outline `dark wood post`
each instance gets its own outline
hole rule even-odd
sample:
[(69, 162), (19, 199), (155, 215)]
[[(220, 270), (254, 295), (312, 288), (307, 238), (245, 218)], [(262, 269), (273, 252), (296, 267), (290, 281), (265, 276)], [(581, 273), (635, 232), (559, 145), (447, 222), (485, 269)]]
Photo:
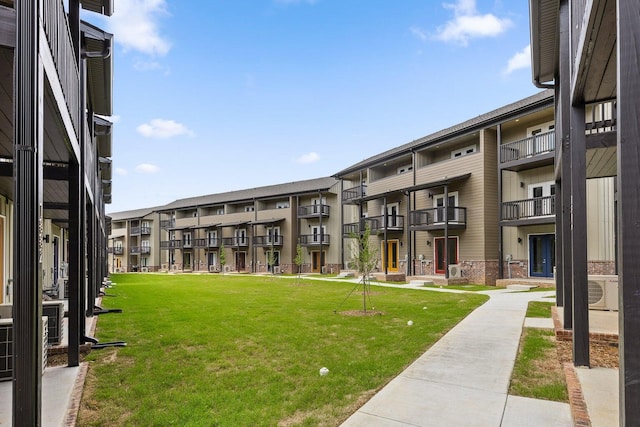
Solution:
[(41, 426), (42, 342), (42, 285), (41, 280), (42, 234), (42, 178), (43, 124), (42, 120), (43, 90), (43, 69), (39, 59), (39, 1), (17, 0), (15, 4), (17, 24), (16, 35), (14, 85), (15, 89), (14, 104), (14, 211), (13, 250), (14, 289), (13, 310), (13, 426)]
[(637, 259), (640, 252), (640, 175), (638, 167), (640, 163), (640, 124), (637, 119), (640, 115), (640, 87), (638, 62), (640, 54), (640, 4), (635, 0), (617, 0), (617, 15), (618, 19), (617, 38), (618, 77), (617, 88), (617, 150), (618, 172), (617, 182), (618, 190), (618, 249), (620, 307), (619, 318), (620, 348), (620, 378), (619, 383), (620, 426), (637, 425), (640, 419), (640, 340), (638, 333), (640, 329), (640, 264)]

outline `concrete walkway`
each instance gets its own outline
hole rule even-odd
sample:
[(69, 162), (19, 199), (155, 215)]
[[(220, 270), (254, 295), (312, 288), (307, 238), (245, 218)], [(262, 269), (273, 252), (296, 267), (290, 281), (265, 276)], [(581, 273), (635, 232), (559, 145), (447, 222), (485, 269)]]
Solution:
[(489, 291), (490, 300), (473, 312), (436, 343), (425, 353), (341, 425), (345, 427), (408, 426), (476, 426), (480, 427), (563, 426), (573, 426), (569, 404), (511, 396), (507, 394), (528, 302), (550, 294), (545, 292), (532, 292)]

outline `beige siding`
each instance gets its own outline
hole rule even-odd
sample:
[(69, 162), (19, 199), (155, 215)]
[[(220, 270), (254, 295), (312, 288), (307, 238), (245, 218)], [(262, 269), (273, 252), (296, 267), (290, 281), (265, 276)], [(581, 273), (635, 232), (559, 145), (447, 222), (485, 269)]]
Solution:
[(495, 130), (490, 129), (481, 131), (481, 150), (484, 154), (484, 189), (483, 193), (484, 199), (484, 228), (485, 232), (484, 236), (485, 240), (484, 245), (484, 259), (498, 260), (498, 200), (497, 143), (497, 135)]
[[(529, 257), (529, 235), (550, 234), (555, 234), (555, 224), (544, 224), (542, 225), (515, 227), (504, 227), (503, 230), (504, 254), (505, 258), (510, 254), (514, 260), (518, 260), (527, 261)], [(522, 242), (517, 242), (519, 237)]]
[(591, 261), (610, 261), (615, 259), (615, 241), (614, 188), (614, 184), (615, 178), (587, 179), (587, 233), (588, 259)]
[(413, 185), (413, 174), (409, 172), (384, 178), (368, 183), (367, 195), (374, 195), (383, 193), (389, 191), (397, 190), (407, 188)]
[(529, 198), (528, 193), (528, 189), (529, 185), (555, 181), (554, 180), (554, 170), (552, 165), (524, 171), (518, 173), (510, 171), (503, 171), (502, 201), (508, 201), (523, 200)]

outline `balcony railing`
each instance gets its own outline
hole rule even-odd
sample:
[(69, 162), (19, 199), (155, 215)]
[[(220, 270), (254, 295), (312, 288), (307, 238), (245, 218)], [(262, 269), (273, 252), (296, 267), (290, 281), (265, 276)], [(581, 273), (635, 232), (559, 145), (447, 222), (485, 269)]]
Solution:
[(151, 234), (151, 227), (146, 227), (142, 226), (144, 227), (140, 227), (140, 234), (144, 235), (148, 235)]
[(529, 199), (505, 202), (502, 203), (502, 220), (516, 220), (547, 216), (555, 215), (555, 196), (546, 196)]
[(548, 132), (538, 134), (524, 139), (509, 143), (500, 146), (500, 162), (504, 163), (532, 157), (543, 154), (555, 151), (555, 131), (553, 130)]
[(123, 247), (119, 246), (115, 247), (108, 247), (108, 253), (111, 253), (115, 255), (122, 255), (124, 252)]
[(412, 211), (410, 214), (410, 226), (416, 228), (424, 227), (443, 228), (445, 224), (445, 222), (453, 226), (466, 226), (467, 218), (467, 207), (450, 206), (448, 207), (438, 207)]
[(380, 216), (369, 217), (364, 219), (369, 225), (372, 232), (381, 232), (385, 230), (390, 231), (404, 231), (404, 216), (400, 215), (386, 215), (386, 225), (385, 222), (385, 215)]
[(131, 227), (130, 231), (130, 235), (140, 235), (141, 228), (139, 227)]
[(150, 254), (151, 252), (151, 247), (149, 246), (144, 246), (140, 247), (140, 253), (143, 254)]
[(615, 100), (586, 105), (589, 112), (586, 117), (586, 133), (589, 134), (607, 132), (616, 130), (617, 124), (617, 104)]
[(168, 228), (172, 228), (175, 227), (175, 220), (161, 220), (160, 223), (160, 227), (164, 229)]
[(170, 240), (168, 241), (161, 241), (160, 244), (160, 248), (163, 249), (178, 249), (182, 248), (182, 241), (180, 240)]
[(252, 241), (253, 245), (258, 246), (266, 247), (267, 246), (283, 246), (284, 239), (282, 235), (270, 236), (272, 235), (264, 235), (260, 236), (253, 236)]
[(221, 239), (221, 240), (224, 245), (228, 247), (244, 247), (248, 246), (249, 238), (247, 237), (225, 237)]
[(141, 247), (137, 246), (133, 246), (131, 247), (130, 248), (130, 254), (140, 254), (141, 252)]
[(298, 206), (298, 216), (301, 218), (316, 217), (321, 216), (325, 217), (329, 217), (330, 211), (330, 206), (322, 204), (323, 205), (317, 204), (316, 205)]
[(303, 246), (314, 246), (322, 244), (323, 245), (330, 245), (330, 235), (326, 234), (321, 235), (319, 234), (312, 234), (308, 235), (299, 235), (300, 243)]
[(342, 195), (343, 202), (347, 202), (352, 200), (359, 199), (366, 196), (367, 191), (367, 187), (364, 183), (362, 185), (343, 190)]
[(42, 15), (44, 28), (58, 75), (67, 106), (76, 134), (78, 133), (79, 125), (78, 121), (80, 108), (80, 100), (78, 88), (80, 84), (78, 63), (76, 61), (67, 15), (61, 0), (45, 0), (43, 3), (44, 10)]

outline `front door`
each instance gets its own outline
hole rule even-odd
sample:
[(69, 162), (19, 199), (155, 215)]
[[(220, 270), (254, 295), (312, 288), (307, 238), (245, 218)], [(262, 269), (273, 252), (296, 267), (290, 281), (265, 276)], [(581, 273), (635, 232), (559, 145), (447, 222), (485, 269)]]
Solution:
[(390, 240), (386, 242), (386, 254), (385, 251), (385, 241), (382, 242), (382, 250), (381, 248), (383, 265), (382, 266), (383, 270), (390, 272), (398, 272), (399, 256), (398, 245), (399, 247), (399, 240)]
[(555, 265), (555, 235), (551, 234), (545, 235), (533, 235), (529, 236), (529, 262), (530, 276), (535, 277), (553, 277), (553, 269)]
[[(445, 240), (442, 236), (434, 239), (435, 253), (435, 274), (445, 274), (446, 270), (445, 259)], [(448, 259), (448, 265), (454, 264), (458, 264), (458, 239), (455, 237), (449, 237), (448, 242), (448, 247), (447, 249), (449, 254)]]
[(238, 271), (244, 271), (246, 267), (246, 252), (237, 251), (235, 255), (235, 259), (236, 269)]
[(313, 251), (311, 252), (312, 258), (312, 272), (316, 273), (320, 273), (323, 262), (320, 251)]

